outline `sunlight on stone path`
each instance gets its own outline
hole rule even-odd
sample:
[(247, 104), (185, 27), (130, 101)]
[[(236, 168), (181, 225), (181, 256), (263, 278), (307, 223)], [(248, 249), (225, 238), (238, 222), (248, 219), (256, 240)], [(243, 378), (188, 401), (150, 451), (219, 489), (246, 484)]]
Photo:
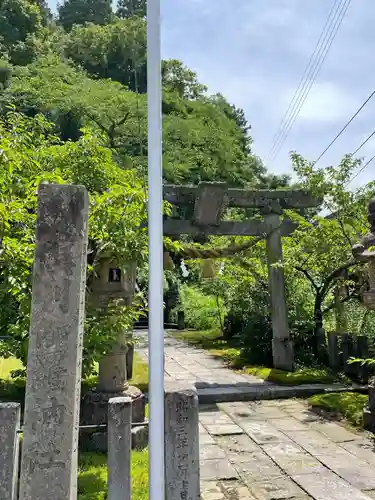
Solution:
[(306, 402), (294, 400), (277, 400), (247, 403), (224, 403), (200, 407), (200, 445), (202, 496), (203, 500), (221, 500), (227, 498), (246, 498), (250, 500), (305, 500), (309, 499), (322, 500), (363, 500), (375, 498), (375, 457), (373, 441), (367, 434), (348, 430), (339, 424), (326, 421), (314, 413), (309, 411)]
[[(191, 383), (231, 385), (265, 384), (270, 384), (260, 379), (253, 376), (239, 374), (225, 367), (223, 361), (207, 354), (207, 351), (190, 346), (179, 341), (171, 337), (165, 336), (165, 381), (183, 381)], [(146, 360), (148, 359), (147, 342), (147, 331), (138, 331), (134, 333), (138, 340), (137, 352)]]

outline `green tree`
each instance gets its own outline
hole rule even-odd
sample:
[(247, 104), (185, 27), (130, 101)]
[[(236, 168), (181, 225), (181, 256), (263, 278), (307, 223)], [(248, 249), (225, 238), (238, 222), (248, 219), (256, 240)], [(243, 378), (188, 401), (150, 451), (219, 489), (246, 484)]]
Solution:
[(0, 59), (0, 88), (4, 90), (6, 88), (7, 88), (10, 83), (10, 81), (12, 73), (12, 67), (6, 59)]
[[(1, 243), (0, 284), (0, 335), (8, 337), (5, 342), (0, 342), (0, 355), (14, 355), (26, 362), (30, 315), (32, 262), (34, 257), (36, 204), (36, 191), (40, 182), (73, 183), (85, 185), (90, 195), (90, 205), (89, 238), (90, 254), (89, 278), (95, 271), (97, 263), (96, 254), (104, 250), (116, 255), (120, 266), (124, 266), (130, 261), (136, 261), (141, 267), (147, 256), (146, 230), (142, 229), (146, 218), (144, 191), (141, 180), (134, 170), (123, 170), (114, 163), (111, 150), (103, 146), (101, 137), (85, 131), (79, 141), (62, 143), (53, 133), (53, 125), (40, 115), (30, 118), (10, 111), (0, 123), (0, 239)], [(135, 308), (118, 307), (116, 323), (109, 326), (107, 318), (101, 317), (99, 311), (88, 309), (86, 322), (85, 353), (86, 364), (89, 365), (103, 353), (112, 341), (117, 328), (129, 327), (136, 312)]]
[(164, 88), (169, 91), (177, 93), (181, 98), (190, 99), (196, 99), (203, 96), (207, 89), (207, 87), (199, 83), (196, 73), (184, 66), (182, 62), (177, 60), (168, 60), (166, 61), (162, 61), (162, 77)]
[(93, 23), (99, 25), (104, 25), (111, 22), (113, 14), (110, 0), (66, 0), (63, 4), (58, 7), (58, 20), (65, 30), (70, 31), (74, 25), (83, 25), (87, 23)]
[[(115, 152), (119, 161), (126, 169), (130, 165), (139, 165), (144, 170), (147, 166), (147, 105), (146, 96), (129, 91), (117, 82), (103, 79), (93, 80), (87, 77), (84, 72), (60, 61), (57, 56), (48, 56), (37, 60), (26, 67), (17, 69), (8, 88), (0, 97), (4, 110), (9, 103), (32, 117), (37, 111), (43, 113), (57, 125), (57, 132), (64, 138), (75, 139), (80, 133), (79, 129), (82, 125), (93, 127), (106, 135), (109, 145)], [(237, 186), (256, 185), (263, 167), (257, 158), (244, 152), (242, 145), (243, 132), (234, 120), (224, 113), (221, 107), (209, 98), (202, 98), (193, 100), (181, 98), (176, 92), (165, 91), (163, 99), (164, 120), (163, 124), (164, 174), (166, 182), (179, 183), (197, 183), (202, 180), (221, 180)]]
[(64, 50), (65, 55), (86, 70), (90, 74), (100, 78), (108, 78), (126, 85), (130, 90), (146, 93), (147, 83), (146, 50), (146, 27), (144, 19), (132, 18), (130, 19), (122, 20), (103, 26), (92, 24), (74, 27), (67, 38)]
[(116, 14), (118, 17), (126, 19), (135, 16), (145, 18), (147, 13), (147, 4), (146, 0), (119, 0), (117, 4), (117, 9)]
[(294, 169), (299, 178), (299, 186), (310, 191), (324, 200), (321, 208), (322, 212), (309, 220), (298, 215), (288, 214), (296, 219), (299, 224), (298, 228), (290, 237), (285, 239), (284, 252), (286, 269), (292, 276), (298, 274), (309, 284), (313, 300), (313, 314), (316, 331), (322, 328), (325, 315), (329, 314), (335, 307), (333, 292), (338, 282), (347, 284), (347, 295), (342, 299), (346, 302), (360, 299), (357, 266), (352, 256), (352, 247), (358, 240), (360, 235), (368, 232), (367, 213), (367, 203), (375, 191), (374, 182), (355, 190), (348, 190), (347, 185), (352, 175), (360, 165), (360, 160), (355, 160), (349, 155), (345, 156), (338, 166), (318, 169), (298, 155), (293, 153), (292, 158)]
[(26, 41), (28, 35), (36, 32), (42, 28), (43, 22), (43, 17), (40, 8), (38, 4), (29, 0), (3, 0), (0, 4), (0, 51), (7, 52), (18, 43)]

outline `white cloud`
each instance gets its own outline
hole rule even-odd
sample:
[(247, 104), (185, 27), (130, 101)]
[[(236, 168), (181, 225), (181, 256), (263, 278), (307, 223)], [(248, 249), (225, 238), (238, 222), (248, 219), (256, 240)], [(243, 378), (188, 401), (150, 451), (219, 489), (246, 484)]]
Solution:
[(299, 120), (321, 123), (335, 123), (341, 120), (345, 120), (350, 117), (351, 113), (355, 110), (355, 103), (352, 96), (342, 89), (339, 85), (332, 82), (323, 82), (319, 83), (315, 83), (299, 114)]

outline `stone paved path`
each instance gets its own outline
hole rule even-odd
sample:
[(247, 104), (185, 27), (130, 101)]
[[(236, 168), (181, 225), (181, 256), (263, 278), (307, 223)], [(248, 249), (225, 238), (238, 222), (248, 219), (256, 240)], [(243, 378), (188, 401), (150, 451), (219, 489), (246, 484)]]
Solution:
[(365, 433), (358, 433), (348, 430), (340, 424), (326, 420), (309, 411), (306, 403), (300, 400), (275, 400), (275, 401), (225, 403), (200, 407), (200, 445), (202, 496), (203, 500), (245, 499), (250, 500), (339, 500), (362, 500), (375, 499), (375, 457), (373, 440)]
[[(328, 420), (309, 410), (306, 402), (297, 399), (277, 400), (270, 401), (236, 402), (200, 405), (199, 423), (202, 500), (366, 500), (375, 499), (375, 444), (369, 434), (348, 429), (339, 423)], [(205, 352), (167, 338), (165, 356), (166, 379), (196, 383), (213, 381), (228, 384), (252, 384), (257, 387), (262, 382), (255, 378), (236, 374), (224, 367), (221, 361), (208, 356)], [(138, 351), (146, 358), (148, 353), (142, 346)]]
[[(165, 339), (165, 380), (174, 381), (182, 380), (190, 383), (204, 384), (208, 385), (212, 384), (245, 386), (249, 384), (269, 384), (253, 376), (238, 374), (233, 371), (226, 368), (222, 360), (216, 359), (212, 356), (208, 355), (206, 351), (185, 344), (171, 337), (167, 336)], [(136, 349), (146, 361), (148, 357), (148, 352), (146, 348), (147, 340), (145, 331), (136, 332), (140, 347)]]
[[(288, 397), (301, 397), (322, 392), (322, 387), (331, 390), (342, 390), (344, 386), (336, 385), (324, 386), (320, 384), (311, 384), (293, 387), (280, 386), (249, 375), (237, 373), (227, 368), (222, 360), (214, 357), (206, 351), (181, 342), (166, 333), (165, 342), (165, 381), (183, 381), (194, 384), (197, 388), (200, 402), (211, 403), (230, 401), (248, 401), (256, 399), (264, 399)], [(135, 333), (138, 338), (137, 352), (147, 361), (148, 356), (147, 343), (147, 331), (140, 330)]]

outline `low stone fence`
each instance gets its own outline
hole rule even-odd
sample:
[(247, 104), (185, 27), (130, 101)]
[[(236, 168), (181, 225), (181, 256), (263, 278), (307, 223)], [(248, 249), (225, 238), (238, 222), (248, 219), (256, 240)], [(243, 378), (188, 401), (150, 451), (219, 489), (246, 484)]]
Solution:
[(350, 358), (356, 358), (367, 359), (372, 351), (374, 350), (374, 346), (370, 345), (368, 337), (361, 335), (355, 335), (347, 333), (339, 334), (332, 332), (327, 334), (328, 350), (328, 354), (329, 366), (336, 370), (342, 370), (348, 376), (359, 379), (363, 382), (367, 382), (369, 373), (368, 372), (368, 367), (360, 365), (362, 363), (350, 363)]
[[(166, 500), (178, 500), (182, 498), (199, 499), (199, 463), (198, 396), (195, 388), (179, 384), (166, 386), (165, 395), (165, 466)], [(131, 398), (117, 397), (109, 400), (107, 433), (108, 445), (108, 500), (130, 500), (131, 494), (132, 404)], [(19, 497), (19, 477), (19, 465), (22, 461), (19, 443), (22, 432), (20, 424), (21, 405), (17, 403), (0, 403), (0, 500), (43, 500), (39, 494), (30, 493)], [(55, 448), (50, 451), (51, 468), (59, 462), (59, 451)], [(52, 482), (44, 485), (45, 490), (51, 492), (59, 490), (59, 485)], [(47, 498), (62, 498), (58, 494)], [(54, 428), (49, 428), (49, 433), (53, 434)]]

